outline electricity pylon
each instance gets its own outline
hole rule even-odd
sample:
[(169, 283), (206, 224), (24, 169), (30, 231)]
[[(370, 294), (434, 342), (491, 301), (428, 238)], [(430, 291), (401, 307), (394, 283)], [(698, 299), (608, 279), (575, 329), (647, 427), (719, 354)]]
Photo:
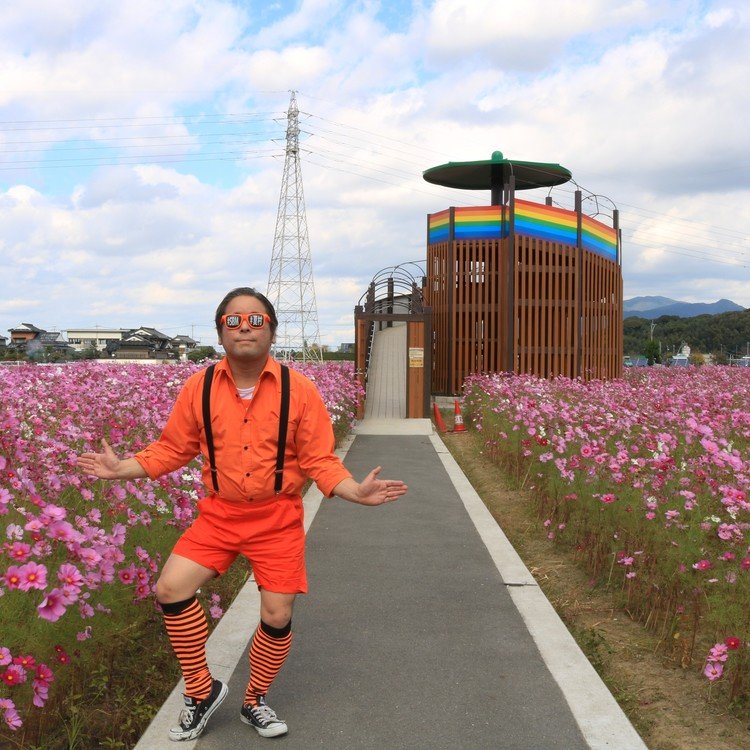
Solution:
[(304, 360), (318, 361), (322, 360), (310, 248), (307, 227), (299, 150), (299, 112), (296, 101), (296, 92), (292, 91), (287, 117), (286, 154), (269, 275), (267, 295), (275, 307), (279, 323), (276, 336), (275, 352), (282, 357), (288, 357), (293, 352)]

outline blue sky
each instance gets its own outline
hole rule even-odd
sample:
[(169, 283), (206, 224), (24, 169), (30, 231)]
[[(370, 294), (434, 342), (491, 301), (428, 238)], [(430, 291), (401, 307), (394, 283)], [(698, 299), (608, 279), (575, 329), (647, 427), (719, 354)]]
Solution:
[[(449, 190), (424, 183), (422, 171), (444, 162), (487, 158), (498, 148), (509, 158), (562, 163), (585, 192), (601, 195), (602, 220), (614, 205), (621, 211), (625, 296), (660, 295), (701, 303), (725, 297), (750, 308), (750, 143), (746, 135), (750, 13), (743, 2), (660, 0), (503, 0), (226, 2), (221, 0), (131, 0), (121, 4), (35, 0), (0, 10), (0, 334), (22, 321), (56, 331), (79, 326), (153, 327), (215, 343), (210, 320), (224, 292), (238, 284), (266, 288), (284, 160), (283, 149), (290, 89), (297, 91), (308, 224), (322, 342), (334, 346), (353, 339), (353, 309), (373, 275), (386, 266), (425, 258), (425, 215), (452, 205), (485, 205), (490, 195)], [(569, 207), (574, 185), (554, 190), (555, 203)]]

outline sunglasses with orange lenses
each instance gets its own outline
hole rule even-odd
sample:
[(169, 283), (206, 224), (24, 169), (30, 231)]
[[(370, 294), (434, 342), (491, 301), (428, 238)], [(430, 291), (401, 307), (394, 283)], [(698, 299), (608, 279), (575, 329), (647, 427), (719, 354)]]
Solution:
[(227, 329), (234, 330), (241, 327), (243, 320), (245, 320), (251, 328), (258, 329), (263, 328), (266, 323), (270, 323), (271, 319), (269, 315), (264, 313), (250, 313), (248, 314), (226, 314), (221, 317), (221, 322)]

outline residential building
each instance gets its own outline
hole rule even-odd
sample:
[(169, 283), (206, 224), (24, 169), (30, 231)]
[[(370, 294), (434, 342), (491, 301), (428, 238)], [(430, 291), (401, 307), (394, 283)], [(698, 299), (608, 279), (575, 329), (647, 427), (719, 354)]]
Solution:
[(94, 347), (99, 351), (105, 351), (107, 344), (111, 341), (119, 341), (132, 329), (112, 328), (98, 327), (86, 328), (66, 329), (68, 343), (78, 352)]
[(142, 327), (137, 329), (132, 329), (124, 334), (120, 341), (111, 341), (106, 348), (107, 352), (116, 359), (178, 359), (180, 343), (174, 343), (173, 338), (164, 334), (153, 328)]
[(11, 335), (11, 345), (25, 344), (25, 343), (34, 339), (41, 333), (46, 332), (42, 329), (38, 328), (32, 324), (28, 323), (20, 323), (17, 327), (8, 330)]

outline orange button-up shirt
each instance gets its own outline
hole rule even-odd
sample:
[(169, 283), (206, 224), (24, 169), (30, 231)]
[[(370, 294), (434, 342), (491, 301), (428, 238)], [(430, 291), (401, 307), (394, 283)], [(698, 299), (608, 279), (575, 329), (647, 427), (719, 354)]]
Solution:
[[(220, 497), (232, 501), (266, 500), (275, 494), (274, 489), (281, 395), (280, 364), (269, 356), (250, 401), (243, 401), (239, 396), (226, 358), (217, 364), (211, 388), (210, 410)], [(290, 368), (290, 404), (282, 489), (282, 494), (299, 495), (308, 476), (314, 481), (324, 495), (330, 497), (337, 484), (351, 475), (334, 451), (335, 443), (330, 417), (315, 385), (302, 374)], [(202, 408), (202, 394), (205, 370), (189, 376), (180, 393), (159, 439), (134, 456), (151, 479), (183, 467), (200, 453), (204, 456), (202, 478), (208, 494), (214, 494), (207, 449)]]

